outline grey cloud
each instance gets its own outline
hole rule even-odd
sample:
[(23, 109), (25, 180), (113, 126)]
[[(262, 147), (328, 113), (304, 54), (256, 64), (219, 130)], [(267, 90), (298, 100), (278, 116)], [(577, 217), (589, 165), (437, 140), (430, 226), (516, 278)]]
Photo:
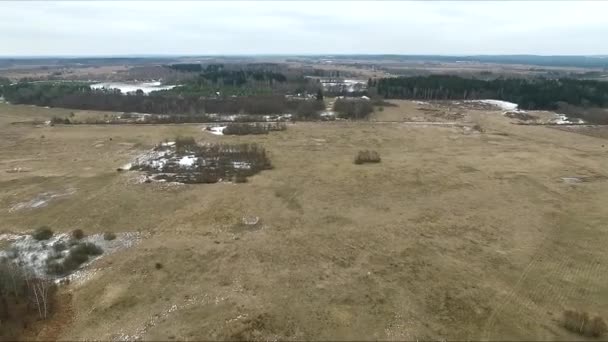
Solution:
[(603, 18), (608, 9), (608, 2), (561, 1), (481, 2), (352, 1), (322, 2), (271, 1), (215, 2), (209, 1), (189, 2), (167, 1), (81, 1), (57, 2), (1, 1), (0, 6), (0, 55), (55, 55), (178, 54), (329, 53), (476, 54), (608, 54), (608, 46), (602, 43), (608, 35), (608, 22)]

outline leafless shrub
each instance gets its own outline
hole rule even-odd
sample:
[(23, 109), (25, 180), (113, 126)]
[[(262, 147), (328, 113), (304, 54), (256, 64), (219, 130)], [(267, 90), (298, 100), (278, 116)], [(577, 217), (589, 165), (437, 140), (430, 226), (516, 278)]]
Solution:
[(176, 150), (178, 153), (182, 153), (186, 151), (195, 146), (196, 146), (196, 142), (194, 138), (190, 136), (185, 137), (179, 136), (175, 138), (175, 144)]
[(381, 160), (380, 156), (376, 151), (364, 150), (363, 151), (359, 151), (356, 156), (354, 162), (355, 164), (374, 163), (379, 163)]
[(563, 315), (563, 323), (565, 328), (571, 331), (587, 337), (601, 337), (607, 332), (608, 328), (603, 318), (596, 316), (591, 319), (587, 312), (583, 312), (571, 310), (566, 310)]
[(174, 159), (166, 163), (160, 168), (147, 164), (134, 165), (133, 170), (147, 171), (154, 180), (163, 180), (173, 182), (190, 183), (216, 183), (223, 180), (235, 180), (235, 182), (245, 182), (246, 178), (264, 170), (272, 169), (272, 165), (265, 149), (257, 144), (205, 144), (190, 146), (187, 151), (189, 156), (197, 161), (189, 168), (183, 168)]
[(83, 238), (84, 238), (84, 233), (82, 229), (76, 229), (71, 232), (72, 239), (73, 238), (79, 240)]
[(48, 227), (46, 226), (42, 226), (38, 228), (31, 234), (33, 238), (39, 241), (46, 240), (50, 239), (53, 235), (53, 231)]
[(474, 130), (481, 133), (484, 133), (485, 131), (481, 125), (477, 124), (476, 124), (471, 128)]
[(56, 287), (52, 281), (48, 279), (38, 277), (30, 270), (16, 263), (5, 260), (0, 260), (0, 337), (7, 338), (3, 333), (8, 331), (9, 340), (14, 335), (19, 336), (18, 332), (27, 322), (31, 316), (36, 315), (40, 319), (47, 319), (51, 311), (51, 304)]

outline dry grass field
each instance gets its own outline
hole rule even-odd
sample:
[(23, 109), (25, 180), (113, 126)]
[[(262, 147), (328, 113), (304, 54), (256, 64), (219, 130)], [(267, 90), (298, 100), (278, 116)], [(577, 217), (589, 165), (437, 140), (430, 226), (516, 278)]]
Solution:
[[(564, 309), (584, 310), (608, 318), (608, 146), (606, 139), (543, 127), (513, 125), (497, 111), (462, 110), (459, 116), (446, 118), (404, 100), (373, 115), (376, 122), (299, 122), (280, 132), (254, 136), (216, 136), (201, 130), (202, 125), (37, 126), (11, 122), (67, 116), (71, 111), (0, 104), (0, 233), (23, 232), (46, 224), (59, 233), (79, 228), (88, 233), (141, 231), (147, 237), (136, 246), (103, 258), (90, 265), (91, 279), (61, 287), (60, 293), (68, 303), (41, 333), (27, 338), (77, 340), (86, 339), (205, 340), (214, 339), (361, 340), (399, 340), (432, 339), (469, 340), (577, 340), (582, 338), (564, 329), (560, 321)], [(159, 142), (179, 135), (190, 135), (200, 142), (255, 142), (265, 147), (275, 168), (256, 175), (243, 184), (228, 183), (183, 185), (137, 183), (138, 173), (115, 170)], [(49, 192), (68, 195), (51, 198), (45, 207), (14, 209), (15, 205)], [(383, 160), (376, 164), (354, 165), (353, 158), (359, 150), (376, 150)], [(243, 217), (260, 217), (256, 226), (242, 225)], [(446, 125), (418, 124), (406, 121), (450, 122)], [(476, 124), (483, 128), (483, 134), (471, 128)], [(562, 178), (576, 178), (581, 182), (565, 182)]]

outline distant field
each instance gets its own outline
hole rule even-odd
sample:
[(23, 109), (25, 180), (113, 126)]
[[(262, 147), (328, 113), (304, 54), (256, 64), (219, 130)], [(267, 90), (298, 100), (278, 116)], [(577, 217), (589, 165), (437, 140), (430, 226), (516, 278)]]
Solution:
[[(608, 219), (608, 168), (606, 140), (544, 127), (514, 125), (497, 110), (475, 110), (456, 106), (419, 104), (409, 101), (393, 101), (394, 105), (375, 112), (370, 122), (299, 122), (283, 131), (253, 136), (218, 136), (202, 131), (202, 125), (38, 126), (11, 122), (67, 116), (73, 111), (0, 104), (0, 233), (18, 233), (46, 224), (59, 233), (81, 228), (88, 234), (107, 232), (143, 232), (147, 237), (138, 246), (107, 256), (89, 266), (94, 272), (89, 280), (61, 287), (66, 303), (38, 339), (113, 339), (142, 337), (147, 340), (286, 339), (309, 340), (414, 339), (491, 340), (579, 340), (559, 323), (564, 310), (574, 308), (608, 316), (608, 232), (605, 223)], [(179, 136), (192, 136), (199, 142), (258, 143), (266, 148), (274, 168), (250, 177), (249, 182), (187, 185), (136, 182), (140, 174), (115, 170), (162, 141)], [(12, 209), (48, 191), (68, 195), (50, 199), (45, 207)], [(359, 150), (376, 150), (383, 160), (377, 164), (354, 165), (353, 160)], [(253, 230), (243, 225), (244, 220), (255, 216), (260, 220)], [(76, 112), (77, 116), (102, 115), (103, 112)], [(581, 180), (569, 184), (563, 178)]]

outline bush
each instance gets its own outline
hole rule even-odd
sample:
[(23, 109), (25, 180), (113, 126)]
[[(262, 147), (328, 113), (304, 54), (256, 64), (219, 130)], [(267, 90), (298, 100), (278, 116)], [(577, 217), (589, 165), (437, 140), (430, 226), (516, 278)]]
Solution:
[(481, 125), (477, 124), (476, 124), (471, 128), (474, 130), (481, 133), (484, 133), (485, 131)]
[(363, 150), (365, 151), (359, 151), (356, 156), (355, 159), (355, 164), (374, 163), (379, 163), (381, 160), (380, 155), (375, 151)]
[(339, 115), (339, 117), (349, 119), (364, 119), (368, 117), (373, 111), (373, 106), (369, 100), (353, 98), (340, 98), (335, 101), (334, 105), (334, 109)]
[(565, 328), (571, 331), (587, 337), (601, 337), (607, 332), (608, 328), (603, 318), (596, 316), (591, 319), (588, 313), (571, 310), (564, 311), (563, 322)]
[(183, 137), (179, 136), (175, 138), (175, 144), (176, 150), (179, 154), (180, 153), (184, 152), (191, 148), (196, 146), (196, 142), (194, 138), (190, 136), (186, 137)]
[(109, 241), (116, 239), (116, 235), (114, 233), (110, 232), (105, 232), (103, 235), (104, 240)]
[(53, 245), (54, 252), (60, 252), (68, 248), (67, 247), (64, 242), (59, 242)]
[(84, 233), (83, 230), (79, 229), (76, 229), (71, 232), (72, 239), (73, 238), (79, 240), (83, 238), (84, 237)]
[(47, 226), (43, 226), (38, 228), (32, 233), (32, 237), (36, 240), (39, 241), (46, 240), (50, 239), (53, 235), (53, 231), (48, 227)]

